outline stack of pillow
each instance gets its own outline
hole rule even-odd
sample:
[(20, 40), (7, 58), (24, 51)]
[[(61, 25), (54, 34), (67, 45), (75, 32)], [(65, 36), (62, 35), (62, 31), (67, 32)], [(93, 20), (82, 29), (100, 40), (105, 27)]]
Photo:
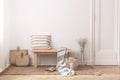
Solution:
[(49, 35), (32, 35), (31, 38), (32, 49), (51, 49), (51, 36)]

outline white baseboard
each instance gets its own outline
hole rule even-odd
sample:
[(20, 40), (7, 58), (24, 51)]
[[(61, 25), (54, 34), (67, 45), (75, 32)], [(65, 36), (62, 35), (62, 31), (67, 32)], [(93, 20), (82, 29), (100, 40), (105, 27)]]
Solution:
[(0, 73), (3, 72), (3, 69), (0, 68)]
[(11, 65), (9, 64), (7, 64), (4, 68), (0, 68), (0, 73), (1, 73), (7, 68)]

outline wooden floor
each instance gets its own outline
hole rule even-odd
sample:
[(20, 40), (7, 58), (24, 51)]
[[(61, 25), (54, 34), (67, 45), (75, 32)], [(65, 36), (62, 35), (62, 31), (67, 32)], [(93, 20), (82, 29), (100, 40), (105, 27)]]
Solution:
[[(72, 77), (63, 77), (59, 75), (2, 75), (0, 76), (0, 80), (64, 80), (62, 79), (67, 80), (120, 80), (120, 67), (118, 66), (94, 66), (93, 69), (93, 71), (98, 71), (93, 75), (76, 75)], [(100, 74), (100, 75), (97, 74), (101, 73)]]

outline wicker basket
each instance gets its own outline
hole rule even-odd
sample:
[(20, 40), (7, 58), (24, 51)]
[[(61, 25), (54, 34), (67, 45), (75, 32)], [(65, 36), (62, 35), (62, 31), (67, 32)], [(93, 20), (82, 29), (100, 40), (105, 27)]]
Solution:
[(30, 62), (30, 60), (29, 55), (25, 55), (24, 53), (20, 53), (20, 56), (17, 56), (16, 62), (16, 66), (28, 66)]
[(17, 56), (21, 56), (21, 54), (22, 52), (24, 57), (24, 55), (28, 55), (28, 50), (18, 50), (20, 51), (16, 50), (10, 50), (10, 59), (9, 57), (10, 61), (11, 66), (12, 65), (16, 65), (16, 62)]

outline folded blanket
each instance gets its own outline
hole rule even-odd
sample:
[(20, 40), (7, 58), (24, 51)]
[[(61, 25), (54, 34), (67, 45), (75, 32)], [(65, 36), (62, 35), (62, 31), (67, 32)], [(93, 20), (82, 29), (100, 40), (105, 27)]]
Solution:
[(69, 76), (69, 77), (75, 75), (75, 71), (67, 67), (66, 63), (62, 64), (58, 69), (58, 71), (61, 75), (62, 76), (66, 77)]
[(62, 48), (58, 50), (57, 57), (57, 66), (56, 66), (58, 71), (61, 75), (65, 77), (70, 76), (71, 76), (75, 75), (75, 71), (72, 69), (70, 69), (69, 65), (67, 63), (68, 58), (66, 57), (68, 54), (68, 49), (66, 48)]

